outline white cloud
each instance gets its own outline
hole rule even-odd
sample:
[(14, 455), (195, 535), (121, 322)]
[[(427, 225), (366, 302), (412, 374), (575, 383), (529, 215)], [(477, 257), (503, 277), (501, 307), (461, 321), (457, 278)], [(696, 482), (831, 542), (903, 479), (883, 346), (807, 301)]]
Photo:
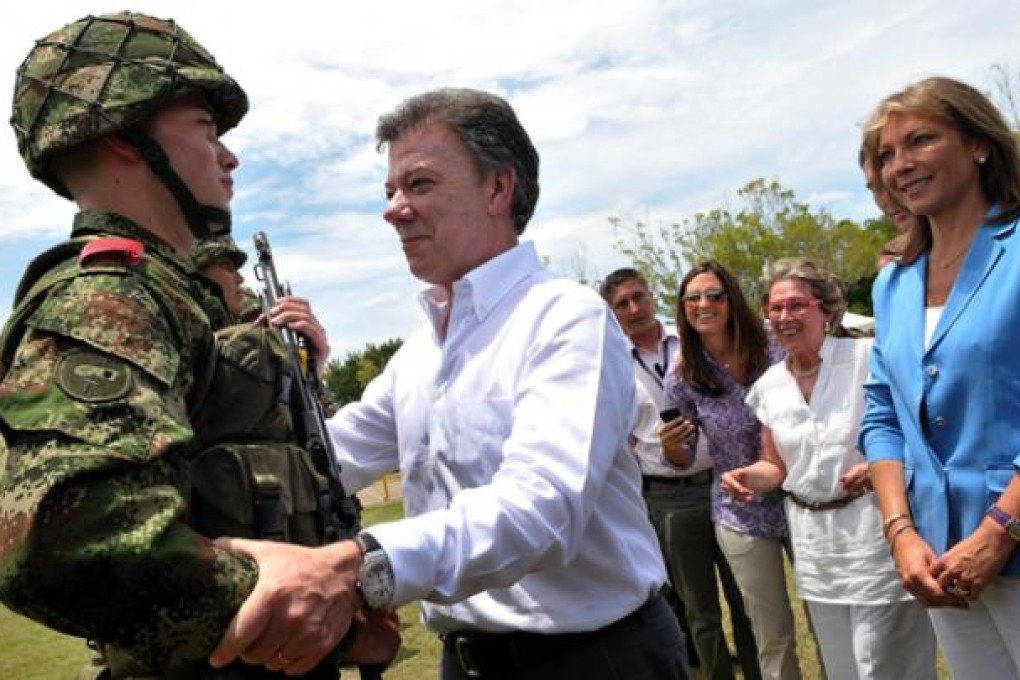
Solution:
[[(270, 233), (282, 274), (320, 310), (337, 354), (407, 333), (421, 322), (412, 280), (392, 231), (380, 218), (385, 160), (371, 141), (376, 117), (410, 94), (441, 85), (464, 85), (500, 91), (510, 99), (542, 154), (542, 199), (526, 234), (561, 273), (586, 264), (603, 272), (622, 263), (607, 217), (668, 223), (724, 203), (753, 177), (775, 178), (814, 205), (825, 206), (838, 217), (864, 218), (874, 213), (855, 166), (860, 123), (881, 97), (921, 76), (942, 72), (991, 90), (991, 65), (1001, 62), (1019, 68), (1014, 48), (1020, 17), (997, 0), (859, 0), (689, 1), (538, 0), (330, 3), (311, 0), (228, 2), (135, 0), (134, 9), (177, 18), (249, 91), (253, 111), (226, 140), (241, 158), (235, 202), (236, 230), (243, 246), (257, 229)], [(42, 247), (67, 233), (72, 208), (26, 176), (11, 135), (0, 135), (0, 192), (3, 308), (26, 261)], [(81, 2), (48, 0), (45, 13), (11, 12), (0, 28), (0, 92), (12, 92), (14, 70), (37, 38), (82, 14)], [(122, 10), (120, 0), (89, 4), (93, 13)]]

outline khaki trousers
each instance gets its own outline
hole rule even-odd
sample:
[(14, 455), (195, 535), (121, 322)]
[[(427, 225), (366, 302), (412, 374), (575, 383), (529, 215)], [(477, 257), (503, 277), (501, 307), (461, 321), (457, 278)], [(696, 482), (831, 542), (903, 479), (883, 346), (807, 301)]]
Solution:
[(783, 557), (783, 542), (779, 539), (760, 538), (736, 532), (716, 524), (717, 541), (727, 560), (744, 599), (745, 611), (750, 621), (757, 644), (761, 673), (764, 680), (802, 680), (797, 655), (794, 617), (787, 591)]

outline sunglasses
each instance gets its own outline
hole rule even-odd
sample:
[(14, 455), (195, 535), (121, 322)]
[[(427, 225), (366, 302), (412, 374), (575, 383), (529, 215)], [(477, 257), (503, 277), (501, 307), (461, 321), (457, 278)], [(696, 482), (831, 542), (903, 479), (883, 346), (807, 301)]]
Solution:
[(716, 304), (720, 303), (726, 299), (727, 295), (725, 291), (717, 289), (711, 290), (689, 292), (681, 297), (682, 301), (689, 305), (696, 305), (703, 299), (712, 304)]
[(809, 308), (820, 304), (820, 300), (803, 297), (794, 297), (778, 302), (770, 303), (767, 307), (767, 313), (769, 317), (779, 318), (785, 310), (791, 317), (800, 318), (806, 314)]

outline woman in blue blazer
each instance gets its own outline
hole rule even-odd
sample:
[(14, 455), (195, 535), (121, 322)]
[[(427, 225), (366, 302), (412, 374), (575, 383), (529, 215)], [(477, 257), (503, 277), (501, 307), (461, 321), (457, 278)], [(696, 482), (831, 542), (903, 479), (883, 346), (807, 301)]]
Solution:
[(887, 190), (919, 218), (909, 232), (901, 262), (883, 269), (873, 289), (876, 331), (860, 441), (883, 515), (883, 529), (905, 588), (927, 605), (940, 642), (955, 678), (1020, 678), (1020, 503), (1020, 232), (1020, 158), (1017, 143), (1001, 115), (984, 95), (966, 84), (946, 78), (929, 78), (883, 100), (866, 125), (864, 147)]

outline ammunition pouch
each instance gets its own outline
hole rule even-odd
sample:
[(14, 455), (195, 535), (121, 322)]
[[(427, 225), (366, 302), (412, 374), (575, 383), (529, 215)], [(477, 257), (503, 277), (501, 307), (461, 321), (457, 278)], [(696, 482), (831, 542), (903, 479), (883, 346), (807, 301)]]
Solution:
[(317, 471), (308, 452), (294, 444), (295, 438), (289, 405), (281, 398), (288, 367), (283, 347), (276, 335), (263, 325), (248, 323), (224, 328), (216, 333), (217, 365), (204, 403), (195, 419), (196, 431), (204, 445), (189, 462), (187, 476), (191, 486), (190, 525), (207, 537), (229, 536), (267, 539), (307, 545), (320, 545), (324, 539), (320, 509), (323, 499), (328, 499), (328, 480)]
[[(223, 536), (266, 539), (311, 546), (323, 544), (322, 499), (328, 499), (328, 480), (316, 470), (309, 453), (296, 445), (289, 405), (281, 399), (281, 389), (288, 370), (281, 342), (266, 326), (248, 323), (217, 330), (215, 366), (202, 402), (191, 417), (196, 437), (194, 452), (178, 461), (178, 486), (189, 502), (187, 522), (197, 532), (211, 539)], [(156, 675), (114, 645), (100, 644), (98, 661), (80, 674), (81, 679), (142, 680), (257, 680), (286, 677), (259, 667), (236, 663), (224, 669), (213, 669), (204, 658), (180, 669), (164, 669)], [(339, 662), (328, 658), (303, 678), (337, 680)]]
[(192, 497), (190, 523), (196, 531), (210, 538), (225, 536), (267, 539), (305, 545), (320, 545), (323, 540), (319, 512), (320, 500), (328, 490), (328, 480), (316, 471), (308, 453), (294, 444), (273, 443), (220, 444), (205, 450), (194, 459), (191, 466)]
[(194, 415), (193, 426), (201, 448), (223, 442), (252, 441), (296, 442), (290, 409), (284, 394), (289, 375), (289, 367), (285, 348), (275, 333), (261, 324), (245, 323), (221, 329), (215, 333), (216, 351), (216, 366), (202, 405)]

